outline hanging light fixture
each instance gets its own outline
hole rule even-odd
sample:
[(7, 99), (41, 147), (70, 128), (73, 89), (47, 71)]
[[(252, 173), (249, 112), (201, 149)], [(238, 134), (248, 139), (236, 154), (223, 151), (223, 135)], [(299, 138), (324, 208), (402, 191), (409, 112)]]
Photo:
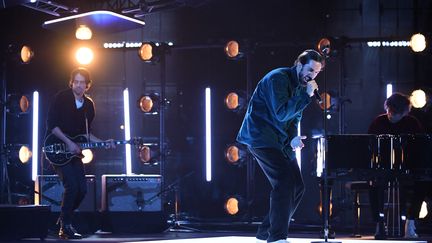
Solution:
[(412, 35), (410, 42), (411, 49), (415, 52), (421, 52), (425, 50), (426, 48), (427, 42), (426, 44), (426, 39), (424, 35), (420, 33), (419, 33)]
[(79, 26), (76, 30), (75, 35), (76, 39), (83, 40), (90, 40), (92, 37), (92, 31), (88, 26), (84, 25), (79, 25)]

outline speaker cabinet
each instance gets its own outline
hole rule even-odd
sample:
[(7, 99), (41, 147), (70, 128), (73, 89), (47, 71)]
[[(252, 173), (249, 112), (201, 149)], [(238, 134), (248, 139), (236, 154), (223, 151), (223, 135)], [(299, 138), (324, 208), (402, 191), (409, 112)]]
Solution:
[(49, 206), (41, 205), (12, 205), (0, 204), (0, 241), (16, 242), (17, 241), (24, 238), (34, 238), (36, 237), (42, 240), (46, 238), (48, 234), (48, 226), (50, 211)]
[[(60, 212), (61, 208), (62, 196), (64, 189), (61, 181), (57, 175), (38, 175), (35, 184), (35, 205), (51, 205), (51, 212)], [(87, 193), (80, 206), (77, 210), (81, 212), (96, 212), (96, 180), (94, 175), (86, 175), (87, 187)]]
[(162, 211), (161, 192), (161, 181), (162, 179), (160, 175), (102, 175), (102, 208), (101, 206), (102, 211), (117, 212), (158, 212)]

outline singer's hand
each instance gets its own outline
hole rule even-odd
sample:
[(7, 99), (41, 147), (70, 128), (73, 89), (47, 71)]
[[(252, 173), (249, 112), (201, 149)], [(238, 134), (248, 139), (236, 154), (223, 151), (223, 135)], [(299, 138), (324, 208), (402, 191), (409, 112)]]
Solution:
[(302, 149), (304, 147), (304, 143), (303, 145), (302, 139), (306, 139), (308, 137), (304, 136), (298, 136), (294, 137), (291, 141), (290, 144), (294, 152), (297, 149)]
[(306, 92), (307, 92), (310, 97), (312, 97), (314, 94), (314, 90), (317, 90), (318, 88), (318, 86), (315, 80), (311, 80), (307, 82)]

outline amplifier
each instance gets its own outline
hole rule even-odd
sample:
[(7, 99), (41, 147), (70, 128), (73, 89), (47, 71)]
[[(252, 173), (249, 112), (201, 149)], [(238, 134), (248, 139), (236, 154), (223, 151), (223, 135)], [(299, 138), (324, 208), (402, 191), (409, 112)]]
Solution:
[[(61, 181), (57, 175), (40, 175), (36, 177), (35, 188), (35, 205), (51, 205), (51, 212), (61, 212), (61, 207), (62, 197), (64, 189)], [(87, 193), (80, 206), (76, 211), (85, 212), (96, 212), (96, 181), (94, 175), (86, 175), (87, 187)]]
[(159, 175), (102, 175), (102, 198), (101, 200), (102, 204), (101, 211), (118, 212), (131, 212), (135, 211), (150, 212), (157, 212), (162, 211), (161, 186), (162, 177)]
[(36, 237), (43, 241), (48, 236), (50, 213), (50, 207), (45, 205), (14, 205), (0, 204), (0, 241), (15, 242), (24, 238), (34, 238)]

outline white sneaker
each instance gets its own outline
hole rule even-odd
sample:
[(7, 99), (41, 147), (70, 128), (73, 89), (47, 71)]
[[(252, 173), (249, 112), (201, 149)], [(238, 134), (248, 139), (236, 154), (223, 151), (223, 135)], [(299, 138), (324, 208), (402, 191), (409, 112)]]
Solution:
[(413, 220), (407, 220), (405, 224), (405, 233), (404, 238), (417, 238), (419, 237), (415, 231), (416, 227), (415, 226), (415, 221)]
[(285, 239), (283, 239), (279, 240), (270, 242), (268, 243), (288, 243), (290, 242)]

